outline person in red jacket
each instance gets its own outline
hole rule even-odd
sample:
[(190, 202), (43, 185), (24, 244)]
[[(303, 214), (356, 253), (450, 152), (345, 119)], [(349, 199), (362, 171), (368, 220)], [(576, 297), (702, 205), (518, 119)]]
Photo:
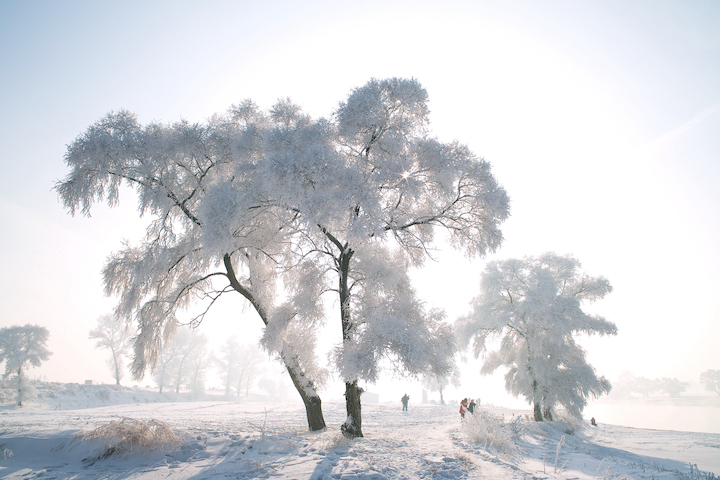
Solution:
[(461, 416), (461, 419), (464, 419), (468, 406), (468, 402), (467, 398), (464, 398), (461, 402), (459, 412)]

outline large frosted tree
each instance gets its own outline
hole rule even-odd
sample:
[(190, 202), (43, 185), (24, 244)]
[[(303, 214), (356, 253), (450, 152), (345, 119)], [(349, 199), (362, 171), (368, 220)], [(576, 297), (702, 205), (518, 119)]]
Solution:
[[(522, 396), (533, 406), (535, 421), (551, 420), (555, 405), (562, 405), (570, 415), (580, 416), (589, 396), (597, 397), (610, 391), (610, 383), (603, 377), (598, 377), (586, 360), (586, 353), (576, 340), (578, 334), (616, 335), (617, 327), (601, 317), (587, 314), (582, 309), (582, 303), (599, 300), (612, 291), (609, 282), (603, 277), (591, 277), (581, 271), (579, 261), (572, 257), (548, 253), (537, 257), (530, 257), (488, 262), (482, 275), (480, 295), (472, 301), (472, 312), (455, 323), (458, 334), (465, 347), (472, 342), (474, 354), (486, 356), (481, 372), (488, 375), (500, 367), (508, 368), (505, 378), (507, 391), (516, 396)], [(488, 351), (496, 344), (488, 342), (494, 339), (500, 340), (496, 350)]]
[[(264, 170), (257, 208), (246, 210), (231, 208), (238, 213), (231, 218), (226, 215), (228, 205), (242, 205), (256, 186), (245, 181), (244, 170), (236, 169), (233, 183), (217, 187), (205, 213), (223, 230), (206, 231), (220, 250), (230, 250), (233, 241), (251, 232), (247, 225), (262, 218), (285, 217), (292, 212), (292, 226), (297, 232), (292, 245), (298, 255), (307, 260), (290, 272), (292, 276), (304, 275), (336, 296), (341, 339), (334, 353), (335, 365), (345, 383), (347, 418), (341, 429), (349, 437), (362, 436), (359, 380), (376, 381), (382, 360), (389, 360), (396, 370), (418, 376), (430, 371), (442, 376), (449, 371), (455, 346), (441, 311), (426, 311), (407, 278), (410, 265), (420, 266), (429, 256), (439, 229), (451, 245), (462, 249), (470, 256), (496, 250), (503, 239), (498, 226), (508, 215), (508, 197), (491, 174), (489, 164), (459, 143), (442, 143), (428, 134), (427, 93), (417, 81), (404, 79), (374, 80), (354, 90), (329, 119), (312, 120), (288, 100), (280, 101), (265, 117), (247, 102), (241, 112), (254, 126), (254, 143), (247, 143), (247, 155), (257, 158), (257, 165)], [(277, 318), (275, 332), (281, 332), (290, 321), (288, 316)]]
[[(340, 340), (333, 354), (335, 366), (346, 385), (347, 418), (342, 428), (347, 437), (362, 436), (359, 380), (375, 381), (384, 359), (398, 371), (412, 375), (448, 373), (455, 348), (453, 336), (440, 311), (427, 311), (412, 287), (407, 271), (411, 265), (419, 266), (429, 257), (438, 228), (450, 244), (473, 256), (496, 250), (503, 239), (498, 226), (508, 215), (508, 196), (491, 175), (489, 164), (458, 143), (443, 143), (428, 135), (427, 93), (414, 79), (373, 80), (352, 92), (330, 119), (311, 119), (289, 100), (282, 100), (265, 113), (248, 100), (203, 124), (150, 125), (143, 128), (129, 112), (113, 113), (93, 126), (70, 147), (65, 158), (73, 172), (57, 187), (67, 208), (87, 213), (94, 202), (105, 199), (114, 205), (122, 181), (138, 190), (141, 211), (154, 215), (143, 246), (126, 249), (112, 256), (105, 270), (106, 292), (120, 295), (119, 314), (132, 314), (140, 324), (134, 373), (144, 370), (175, 327), (177, 309), (187, 305), (198, 292), (211, 304), (222, 292), (239, 291), (254, 307), (266, 326), (262, 344), (281, 358), (305, 403), (310, 423), (321, 402), (314, 387), (321, 372), (314, 355), (315, 327), (326, 318), (320, 297), (328, 292), (337, 298)], [(287, 300), (279, 304), (274, 293), (281, 284)]]
[[(183, 121), (168, 125), (155, 123), (143, 127), (131, 112), (122, 111), (108, 115), (91, 126), (69, 146), (64, 158), (71, 171), (56, 187), (62, 202), (72, 215), (79, 212), (89, 217), (94, 203), (105, 201), (111, 206), (117, 205), (122, 184), (130, 187), (137, 195), (140, 215), (150, 217), (145, 238), (138, 247), (129, 245), (109, 257), (103, 272), (106, 295), (118, 295), (117, 317), (134, 319), (139, 333), (134, 344), (134, 360), (131, 367), (133, 377), (140, 380), (148, 369), (155, 370), (159, 354), (172, 337), (181, 321), (178, 315), (182, 310), (200, 303), (200, 313), (184, 319), (186, 324), (199, 325), (219, 296), (232, 292), (241, 294), (253, 307), (266, 326), (274, 309), (274, 265), (290, 263), (281, 259), (288, 244), (283, 239), (292, 233), (285, 226), (286, 217), (263, 218), (261, 222), (250, 222), (245, 225), (249, 233), (240, 237), (226, 250), (210, 249), (200, 241), (205, 229), (219, 227), (202, 221), (198, 212), (210, 185), (222, 186), (232, 181), (234, 171), (244, 171), (245, 178), (252, 178), (257, 170), (254, 158), (246, 155), (246, 144), (255, 142), (254, 128), (235, 113), (214, 117), (204, 124), (193, 124)], [(305, 405), (309, 428), (316, 431), (325, 427), (320, 398), (313, 377), (312, 349), (298, 351), (293, 343), (275, 342), (275, 352), (286, 368)], [(250, 195), (253, 204), (227, 205), (226, 216), (232, 219), (234, 207), (241, 210), (251, 208), (258, 200)], [(306, 303), (312, 303), (312, 289), (310, 284), (301, 294), (307, 295)], [(305, 338), (304, 344), (311, 344), (313, 340)]]
[(53, 354), (47, 349), (46, 344), (49, 338), (49, 331), (44, 327), (29, 324), (22, 326), (13, 326), (0, 329), (0, 363), (5, 362), (5, 372), (2, 380), (10, 379), (11, 386), (17, 391), (17, 405), (22, 406), (24, 402), (34, 399), (35, 395), (35, 390), (27, 377), (26, 372), (27, 368), (39, 366)]

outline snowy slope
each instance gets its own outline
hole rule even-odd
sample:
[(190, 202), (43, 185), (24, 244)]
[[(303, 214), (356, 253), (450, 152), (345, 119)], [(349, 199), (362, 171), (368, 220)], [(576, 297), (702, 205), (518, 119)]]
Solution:
[[(700, 474), (689, 466), (696, 463), (702, 470), (720, 473), (720, 434), (655, 431), (603, 425), (596, 427), (562, 424), (538, 424), (526, 421), (525, 413), (492, 407), (482, 409), (484, 415), (503, 427), (494, 438), (510, 435), (508, 443), (475, 443), (481, 424), (476, 416), (462, 424), (455, 406), (411, 405), (409, 412), (402, 412), (399, 404), (366, 404), (363, 411), (364, 438), (347, 441), (337, 428), (344, 419), (344, 403), (324, 403), (324, 412), (329, 429), (315, 434), (307, 431), (301, 403), (240, 403), (219, 401), (161, 403), (162, 397), (152, 392), (103, 386), (54, 386), (54, 398), (46, 395), (39, 402), (20, 409), (6, 403), (0, 407), (0, 478), (174, 478), (383, 479), (492, 478), (515, 479), (546, 478), (570, 479), (617, 478), (713, 478), (711, 474)], [(124, 418), (165, 422), (179, 438), (179, 447), (150, 450), (138, 448), (104, 457), (108, 443), (100, 439), (85, 441), (78, 436), (110, 421)]]

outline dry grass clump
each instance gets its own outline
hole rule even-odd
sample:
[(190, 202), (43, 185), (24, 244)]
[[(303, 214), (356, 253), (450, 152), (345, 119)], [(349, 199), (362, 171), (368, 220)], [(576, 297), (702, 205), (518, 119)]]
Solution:
[(152, 419), (148, 421), (137, 420), (128, 418), (123, 418), (118, 421), (113, 420), (106, 424), (101, 425), (89, 432), (77, 435), (84, 440), (90, 440), (101, 439), (106, 441), (106, 446), (93, 461), (116, 455), (160, 449), (173, 450), (180, 446), (180, 440), (164, 422)]
[(484, 410), (471, 415), (466, 415), (462, 425), (462, 430), (470, 442), (483, 444), (486, 449), (509, 454), (515, 454), (519, 452), (519, 448), (512, 439), (518, 434), (520, 417), (509, 423), (505, 423), (503, 417), (492, 415)]

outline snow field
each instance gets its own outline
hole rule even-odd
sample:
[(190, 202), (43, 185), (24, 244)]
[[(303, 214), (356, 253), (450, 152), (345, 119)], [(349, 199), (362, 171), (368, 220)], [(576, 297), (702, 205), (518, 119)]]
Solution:
[[(212, 479), (216, 478), (339, 479), (593, 479), (714, 479), (707, 464), (717, 469), (720, 435), (712, 434), (645, 430), (600, 424), (596, 429), (585, 424), (527, 422), (527, 412), (485, 406), (462, 423), (455, 405), (410, 405), (409, 411), (401, 412), (401, 404), (363, 404), (363, 438), (348, 440), (338, 430), (346, 414), (343, 402), (324, 402), (327, 431), (309, 433), (301, 403), (240, 403), (224, 401), (153, 403), (154, 392), (103, 386), (78, 386), (65, 390), (56, 385), (54, 403), (46, 399), (22, 409), (9, 404), (0, 407), (0, 478), (59, 478), (154, 479), (165, 478)], [(125, 419), (131, 424), (163, 422), (179, 440), (178, 445), (164, 444), (155, 449), (134, 445), (108, 453), (109, 440), (100, 436), (87, 440), (98, 428)], [(100, 404), (99, 398), (104, 396), (119, 401), (125, 391), (126, 399), (137, 398), (137, 403)], [(67, 406), (75, 395), (91, 408), (59, 408), (58, 401)], [(113, 393), (93, 396), (92, 391)], [(691, 464), (699, 464), (701, 471), (691, 468)]]

